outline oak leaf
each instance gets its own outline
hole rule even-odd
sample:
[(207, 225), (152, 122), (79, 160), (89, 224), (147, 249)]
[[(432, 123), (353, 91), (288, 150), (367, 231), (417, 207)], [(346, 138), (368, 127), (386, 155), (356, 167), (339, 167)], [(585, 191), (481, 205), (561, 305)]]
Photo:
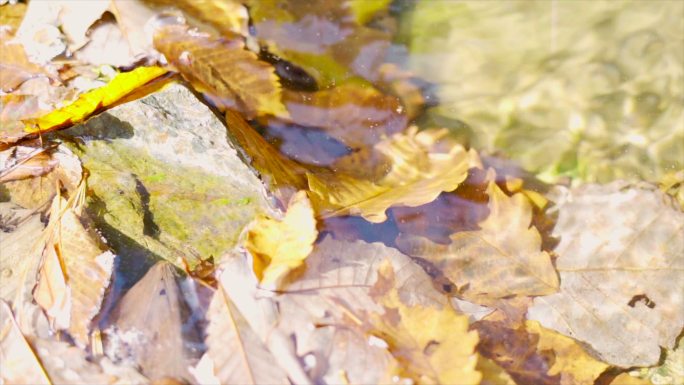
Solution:
[(659, 361), (661, 347), (672, 348), (684, 322), (684, 281), (681, 277), (684, 266), (684, 215), (670, 197), (651, 186), (630, 186), (623, 182), (615, 182), (609, 185), (587, 185), (568, 191), (561, 188), (557, 198), (558, 218), (553, 234), (561, 240), (555, 251), (559, 256), (555, 264), (560, 274), (561, 285), (558, 293), (536, 298), (528, 313), (529, 319), (538, 321), (544, 326), (589, 344), (602, 360), (613, 365), (624, 367), (653, 365)]
[(407, 306), (402, 302), (394, 285), (394, 273), (390, 263), (386, 262), (380, 266), (378, 280), (370, 293), (384, 308), (384, 314), (370, 314), (370, 332), (388, 342), (389, 350), (402, 366), (401, 375), (414, 379), (420, 383), (449, 384), (479, 384), (482, 376), (476, 371), (477, 357), (475, 350), (478, 340), (477, 332), (468, 330), (468, 317), (458, 314), (450, 307), (437, 308), (429, 306)]
[(139, 67), (129, 72), (119, 74), (105, 86), (87, 92), (81, 95), (74, 102), (35, 119), (26, 120), (25, 132), (33, 133), (49, 132), (84, 120), (98, 110), (112, 105), (141, 86), (165, 74), (168, 70), (154, 66), (152, 67)]
[(483, 299), (495, 299), (515, 295), (522, 296), (550, 294), (558, 290), (558, 278), (549, 254), (541, 249), (542, 239), (536, 228), (531, 227), (532, 211), (531, 205), (525, 196), (519, 193), (509, 197), (492, 181), (488, 188), (490, 214), (480, 225), (481, 229), (454, 233), (451, 237), (451, 245), (439, 245), (421, 236), (401, 235), (397, 241), (402, 250), (406, 250), (411, 255), (427, 259), (443, 270), (446, 277), (459, 287), (463, 296), (476, 302)]
[(305, 192), (301, 191), (292, 197), (284, 217), (282, 220), (273, 219), (263, 214), (257, 216), (247, 233), (245, 247), (254, 258), (254, 272), (263, 285), (275, 284), (290, 271), (301, 265), (312, 250), (318, 234), (313, 210)]
[(387, 219), (385, 211), (392, 206), (419, 206), (432, 201), (443, 191), (453, 191), (467, 177), (469, 168), (480, 166), (479, 158), (474, 150), (466, 150), (460, 146), (453, 146), (446, 152), (432, 151), (431, 147), (441, 135), (438, 131), (427, 131), (417, 132), (417, 127), (412, 127), (405, 133), (396, 134), (376, 145), (377, 150), (392, 161), (392, 168), (385, 176), (376, 182), (371, 182), (343, 174), (307, 173), (312, 202), (318, 213), (324, 217), (344, 215), (359, 215), (371, 222), (379, 223)]
[(207, 92), (220, 108), (237, 109), (249, 117), (260, 115), (287, 116), (287, 112), (281, 100), (281, 87), (273, 67), (268, 63), (258, 60), (257, 55), (246, 49), (241, 38), (226, 39), (214, 37), (194, 31), (189, 31), (186, 25), (169, 25), (156, 31), (154, 38), (154, 46), (185, 76), (200, 89)]

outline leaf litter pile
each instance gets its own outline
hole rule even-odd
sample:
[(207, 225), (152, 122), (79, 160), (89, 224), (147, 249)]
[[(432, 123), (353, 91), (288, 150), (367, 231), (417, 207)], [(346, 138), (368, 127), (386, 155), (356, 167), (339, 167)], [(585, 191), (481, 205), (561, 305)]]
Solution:
[(64, 383), (249, 384), (684, 384), (684, 186), (684, 4), (670, 1), (522, 2), (347, 0), (343, 1), (209, 0), (128, 0), (88, 1), (35, 0), (27, 2), (1, 1), (0, 129), (0, 382), (10, 384)]

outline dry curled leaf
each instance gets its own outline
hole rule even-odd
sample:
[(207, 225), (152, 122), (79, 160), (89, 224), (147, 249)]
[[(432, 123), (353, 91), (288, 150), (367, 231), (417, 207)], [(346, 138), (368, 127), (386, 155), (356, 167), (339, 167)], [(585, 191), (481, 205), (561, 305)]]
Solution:
[(92, 233), (83, 225), (81, 212), (85, 197), (85, 182), (68, 202), (58, 194), (54, 199), (50, 214), (50, 221), (44, 232), (43, 262), (39, 272), (39, 279), (34, 292), (34, 299), (45, 311), (56, 329), (68, 331), (80, 346), (88, 345), (91, 321), (98, 313), (112, 274), (114, 255), (108, 251), (103, 251), (96, 234)]
[(245, 49), (243, 41), (239, 38), (228, 39), (215, 37), (189, 30), (186, 25), (171, 25), (158, 29), (154, 37), (154, 46), (198, 88), (208, 93), (220, 108), (237, 109), (249, 117), (261, 115), (287, 116), (287, 112), (281, 100), (281, 89), (279, 81), (271, 65), (258, 59), (254, 53)]
[(423, 258), (432, 262), (455, 284), (460, 288), (459, 292), (466, 298), (476, 302), (486, 299), (498, 299), (514, 295), (522, 296), (543, 295), (553, 293), (558, 289), (558, 278), (549, 254), (541, 250), (542, 240), (537, 228), (531, 227), (532, 213), (531, 205), (525, 196), (519, 193), (509, 197), (492, 180), (487, 190), (489, 197), (489, 216), (479, 224), (481, 229), (452, 233), (450, 245), (439, 245), (421, 236), (403, 235), (396, 242), (411, 255)]
[(73, 102), (38, 118), (25, 120), (26, 124), (24, 130), (28, 133), (39, 133), (52, 131), (82, 121), (100, 109), (111, 106), (118, 101), (147, 83), (165, 74), (168, 70), (158, 67), (139, 67), (130, 72), (118, 74), (111, 82), (104, 86), (87, 92), (81, 95)]
[(396, 134), (376, 145), (376, 149), (392, 162), (391, 170), (382, 178), (375, 183), (343, 174), (308, 173), (310, 196), (318, 214), (323, 216), (356, 215), (363, 216), (368, 221), (378, 223), (386, 220), (385, 211), (392, 206), (419, 206), (432, 201), (443, 191), (454, 191), (467, 176), (469, 168), (480, 166), (479, 158), (474, 150), (467, 151), (462, 146), (454, 145), (445, 152), (434, 151), (433, 145), (443, 136), (443, 132), (439, 130), (417, 132), (417, 128), (413, 127), (405, 133)]
[(684, 215), (669, 196), (649, 186), (632, 187), (622, 182), (615, 182), (609, 185), (586, 185), (569, 191), (561, 189), (558, 206), (558, 219), (553, 235), (561, 239), (556, 251), (559, 257), (555, 263), (560, 274), (561, 285), (559, 293), (536, 298), (528, 313), (529, 319), (538, 321), (544, 326), (589, 344), (602, 360), (613, 365), (624, 367), (653, 365), (659, 361), (661, 347), (672, 348), (684, 324), (684, 282), (681, 278), (684, 265)]
[(258, 215), (248, 231), (245, 246), (254, 258), (254, 272), (262, 284), (267, 285), (275, 284), (290, 271), (300, 266), (313, 249), (313, 245), (318, 235), (313, 209), (304, 191), (300, 191), (291, 198), (287, 211), (282, 220), (274, 219), (262, 214)]

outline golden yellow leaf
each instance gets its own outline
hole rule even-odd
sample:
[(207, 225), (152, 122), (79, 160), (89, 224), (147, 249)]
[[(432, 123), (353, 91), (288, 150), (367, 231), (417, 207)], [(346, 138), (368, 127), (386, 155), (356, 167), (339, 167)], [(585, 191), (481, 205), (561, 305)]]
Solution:
[(539, 335), (539, 340), (537, 346), (537, 351), (553, 351), (555, 354), (553, 365), (549, 368), (548, 375), (553, 376), (560, 375), (560, 385), (576, 385), (589, 384), (593, 383), (595, 379), (610, 366), (605, 363), (597, 360), (587, 353), (578, 342), (571, 338), (567, 337), (548, 329), (544, 328), (536, 321), (526, 321), (525, 326), (528, 332)]
[(468, 330), (468, 317), (458, 314), (450, 307), (439, 308), (419, 305), (409, 307), (402, 302), (394, 285), (394, 272), (389, 262), (385, 262), (380, 267), (378, 280), (371, 292), (384, 307), (384, 314), (372, 313), (370, 319), (371, 333), (382, 339), (389, 345), (388, 349), (402, 366), (402, 376), (412, 378), (422, 384), (479, 384), (482, 376), (476, 369), (478, 356), (475, 350), (478, 340), (477, 332)]
[[(628, 373), (622, 373), (613, 379), (610, 385), (653, 385), (653, 383), (646, 379), (644, 379), (633, 376)], [(673, 383), (676, 384), (678, 383)]]
[(285, 217), (280, 221), (261, 214), (256, 218), (248, 232), (245, 247), (252, 255), (254, 259), (254, 272), (263, 285), (274, 283), (290, 271), (301, 265), (312, 250), (317, 236), (316, 223), (311, 205), (304, 191), (300, 191), (291, 198)]
[(110, 82), (104, 86), (87, 92), (81, 95), (72, 103), (35, 119), (26, 120), (24, 131), (30, 133), (49, 132), (84, 120), (99, 109), (110, 106), (138, 88), (168, 72), (168, 70), (160, 67), (153, 66), (151, 67), (139, 67), (132, 71), (119, 74)]
[(541, 295), (555, 293), (558, 289), (559, 283), (556, 271), (547, 252), (541, 250), (542, 239), (536, 228), (530, 226), (532, 215), (532, 207), (526, 197), (519, 193), (509, 197), (493, 182), (494, 178), (491, 171), (489, 178), (490, 182), (488, 189), (490, 215), (480, 224), (481, 230), (459, 232), (451, 235), (451, 245), (441, 245), (419, 236), (402, 236), (397, 241), (401, 248), (414, 256), (419, 256), (433, 262), (453, 283), (462, 288), (464, 297), (477, 302), (483, 299), (495, 299), (515, 295)]
[(83, 182), (77, 193), (67, 200), (58, 195), (54, 198), (50, 214), (50, 221), (44, 233), (43, 263), (39, 271), (39, 278), (34, 294), (35, 300), (45, 311), (56, 329), (68, 330), (80, 346), (87, 346), (91, 320), (98, 312), (112, 273), (114, 256), (111, 252), (102, 250), (98, 241), (81, 222), (81, 212), (85, 198), (85, 183)]
[(208, 92), (219, 108), (239, 110), (250, 118), (259, 115), (287, 116), (287, 112), (281, 100), (281, 87), (273, 66), (258, 59), (256, 54), (245, 49), (243, 41), (239, 37), (229, 40), (189, 31), (186, 25), (170, 25), (158, 30), (154, 37), (154, 47), (164, 54), (171, 63), (198, 88)]
[(481, 356), (479, 356), (476, 368), (483, 375), (480, 385), (516, 385), (515, 381), (510, 376), (506, 371), (492, 360)]
[(432, 148), (443, 135), (442, 130), (417, 131), (417, 127), (412, 127), (405, 133), (396, 134), (376, 145), (376, 150), (391, 161), (391, 170), (382, 178), (375, 183), (343, 174), (307, 173), (312, 201), (317, 212), (325, 217), (344, 215), (359, 215), (371, 222), (380, 223), (387, 219), (385, 212), (391, 206), (402, 206), (416, 207), (432, 201), (443, 191), (453, 191), (467, 176), (469, 168), (480, 166), (479, 158), (474, 150), (467, 151), (462, 146), (454, 145), (446, 152), (437, 152)]

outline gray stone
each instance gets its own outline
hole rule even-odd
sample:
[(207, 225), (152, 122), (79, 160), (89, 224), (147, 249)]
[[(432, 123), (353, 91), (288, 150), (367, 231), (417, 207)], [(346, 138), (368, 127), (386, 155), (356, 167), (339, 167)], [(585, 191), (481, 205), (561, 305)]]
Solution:
[(140, 263), (149, 264), (160, 257), (180, 266), (183, 257), (192, 265), (212, 256), (217, 258), (234, 247), (243, 228), (259, 213), (273, 213), (273, 207), (267, 196), (266, 189), (253, 170), (244, 162), (237, 144), (231, 140), (222, 121), (186, 87), (179, 84), (171, 84), (162, 90), (147, 97), (112, 108), (59, 134), (79, 157), (89, 174), (88, 182), (89, 192), (88, 210), (111, 247), (124, 259), (131, 271), (142, 271)]

